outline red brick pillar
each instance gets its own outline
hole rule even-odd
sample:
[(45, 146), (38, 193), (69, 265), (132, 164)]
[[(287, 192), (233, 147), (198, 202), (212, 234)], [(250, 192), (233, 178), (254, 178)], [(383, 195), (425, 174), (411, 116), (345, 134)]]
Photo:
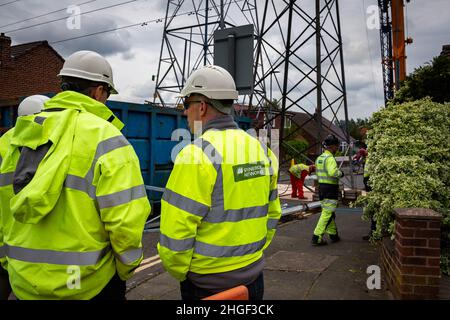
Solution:
[(383, 243), (382, 254), (382, 264), (386, 273), (386, 278), (389, 286), (395, 297), (399, 299), (436, 299), (439, 295), (440, 271), (440, 228), (442, 216), (434, 211), (429, 209), (395, 209), (395, 239), (391, 249), (385, 240)]

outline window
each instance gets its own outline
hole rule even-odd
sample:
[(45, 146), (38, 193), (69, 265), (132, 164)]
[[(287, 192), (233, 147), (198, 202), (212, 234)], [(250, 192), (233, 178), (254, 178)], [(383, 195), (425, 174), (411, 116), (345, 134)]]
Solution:
[(346, 141), (341, 141), (340, 147), (340, 151), (343, 153), (345, 153), (348, 145)]
[(288, 129), (291, 128), (292, 122), (290, 117), (286, 116), (285, 115), (285, 119), (284, 128)]
[(276, 128), (276, 122), (278, 117), (275, 117), (275, 114), (271, 113), (272, 114), (268, 117), (267, 113), (265, 113), (264, 116), (264, 121), (265, 123), (271, 119), (271, 122), (269, 123), (267, 123), (266, 127), (268, 130), (269, 126), (272, 128)]

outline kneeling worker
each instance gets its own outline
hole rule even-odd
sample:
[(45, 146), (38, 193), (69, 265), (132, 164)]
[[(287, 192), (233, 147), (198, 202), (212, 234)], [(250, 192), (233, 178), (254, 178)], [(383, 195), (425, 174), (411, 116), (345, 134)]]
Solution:
[(289, 170), (292, 190), (291, 196), (292, 198), (307, 199), (304, 195), (303, 189), (304, 183), (306, 176), (310, 174), (315, 171), (315, 166), (313, 165), (308, 166), (308, 165), (301, 163), (296, 165), (294, 159), (291, 160), (291, 166)]

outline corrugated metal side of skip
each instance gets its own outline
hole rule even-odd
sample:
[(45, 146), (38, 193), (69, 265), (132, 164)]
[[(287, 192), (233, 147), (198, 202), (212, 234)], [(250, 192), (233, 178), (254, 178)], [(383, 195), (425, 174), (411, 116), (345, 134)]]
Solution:
[[(134, 148), (139, 159), (143, 177), (145, 184), (158, 187), (165, 187), (167, 181), (173, 166), (171, 155), (173, 147), (180, 143), (177, 141), (172, 141), (172, 135), (175, 130), (180, 128), (184, 129), (188, 128), (186, 117), (183, 116), (182, 110), (167, 108), (156, 107), (149, 104), (139, 104), (124, 102), (108, 101), (107, 105), (122, 121), (126, 125), (121, 131)], [(162, 194), (158, 192), (147, 191), (150, 200), (158, 202)]]

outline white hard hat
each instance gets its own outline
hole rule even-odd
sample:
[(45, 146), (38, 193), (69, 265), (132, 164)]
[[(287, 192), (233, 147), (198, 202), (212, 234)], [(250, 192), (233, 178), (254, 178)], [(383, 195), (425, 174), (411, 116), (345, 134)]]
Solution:
[(214, 65), (207, 65), (193, 72), (187, 80), (185, 85), (180, 94), (183, 97), (189, 96), (194, 93), (201, 94), (211, 99), (220, 100), (234, 100), (238, 98), (238, 93), (236, 89), (235, 83), (233, 78), (228, 71), (221, 67)]
[(48, 97), (41, 95), (33, 95), (26, 98), (19, 104), (18, 109), (18, 116), (21, 116), (28, 115), (41, 112), (45, 102), (50, 99)]
[(117, 94), (113, 81), (113, 74), (111, 66), (105, 58), (96, 52), (83, 50), (82, 51), (78, 51), (69, 56), (65, 62), (58, 76), (66, 76), (100, 82), (107, 83), (109, 86), (112, 94)]

